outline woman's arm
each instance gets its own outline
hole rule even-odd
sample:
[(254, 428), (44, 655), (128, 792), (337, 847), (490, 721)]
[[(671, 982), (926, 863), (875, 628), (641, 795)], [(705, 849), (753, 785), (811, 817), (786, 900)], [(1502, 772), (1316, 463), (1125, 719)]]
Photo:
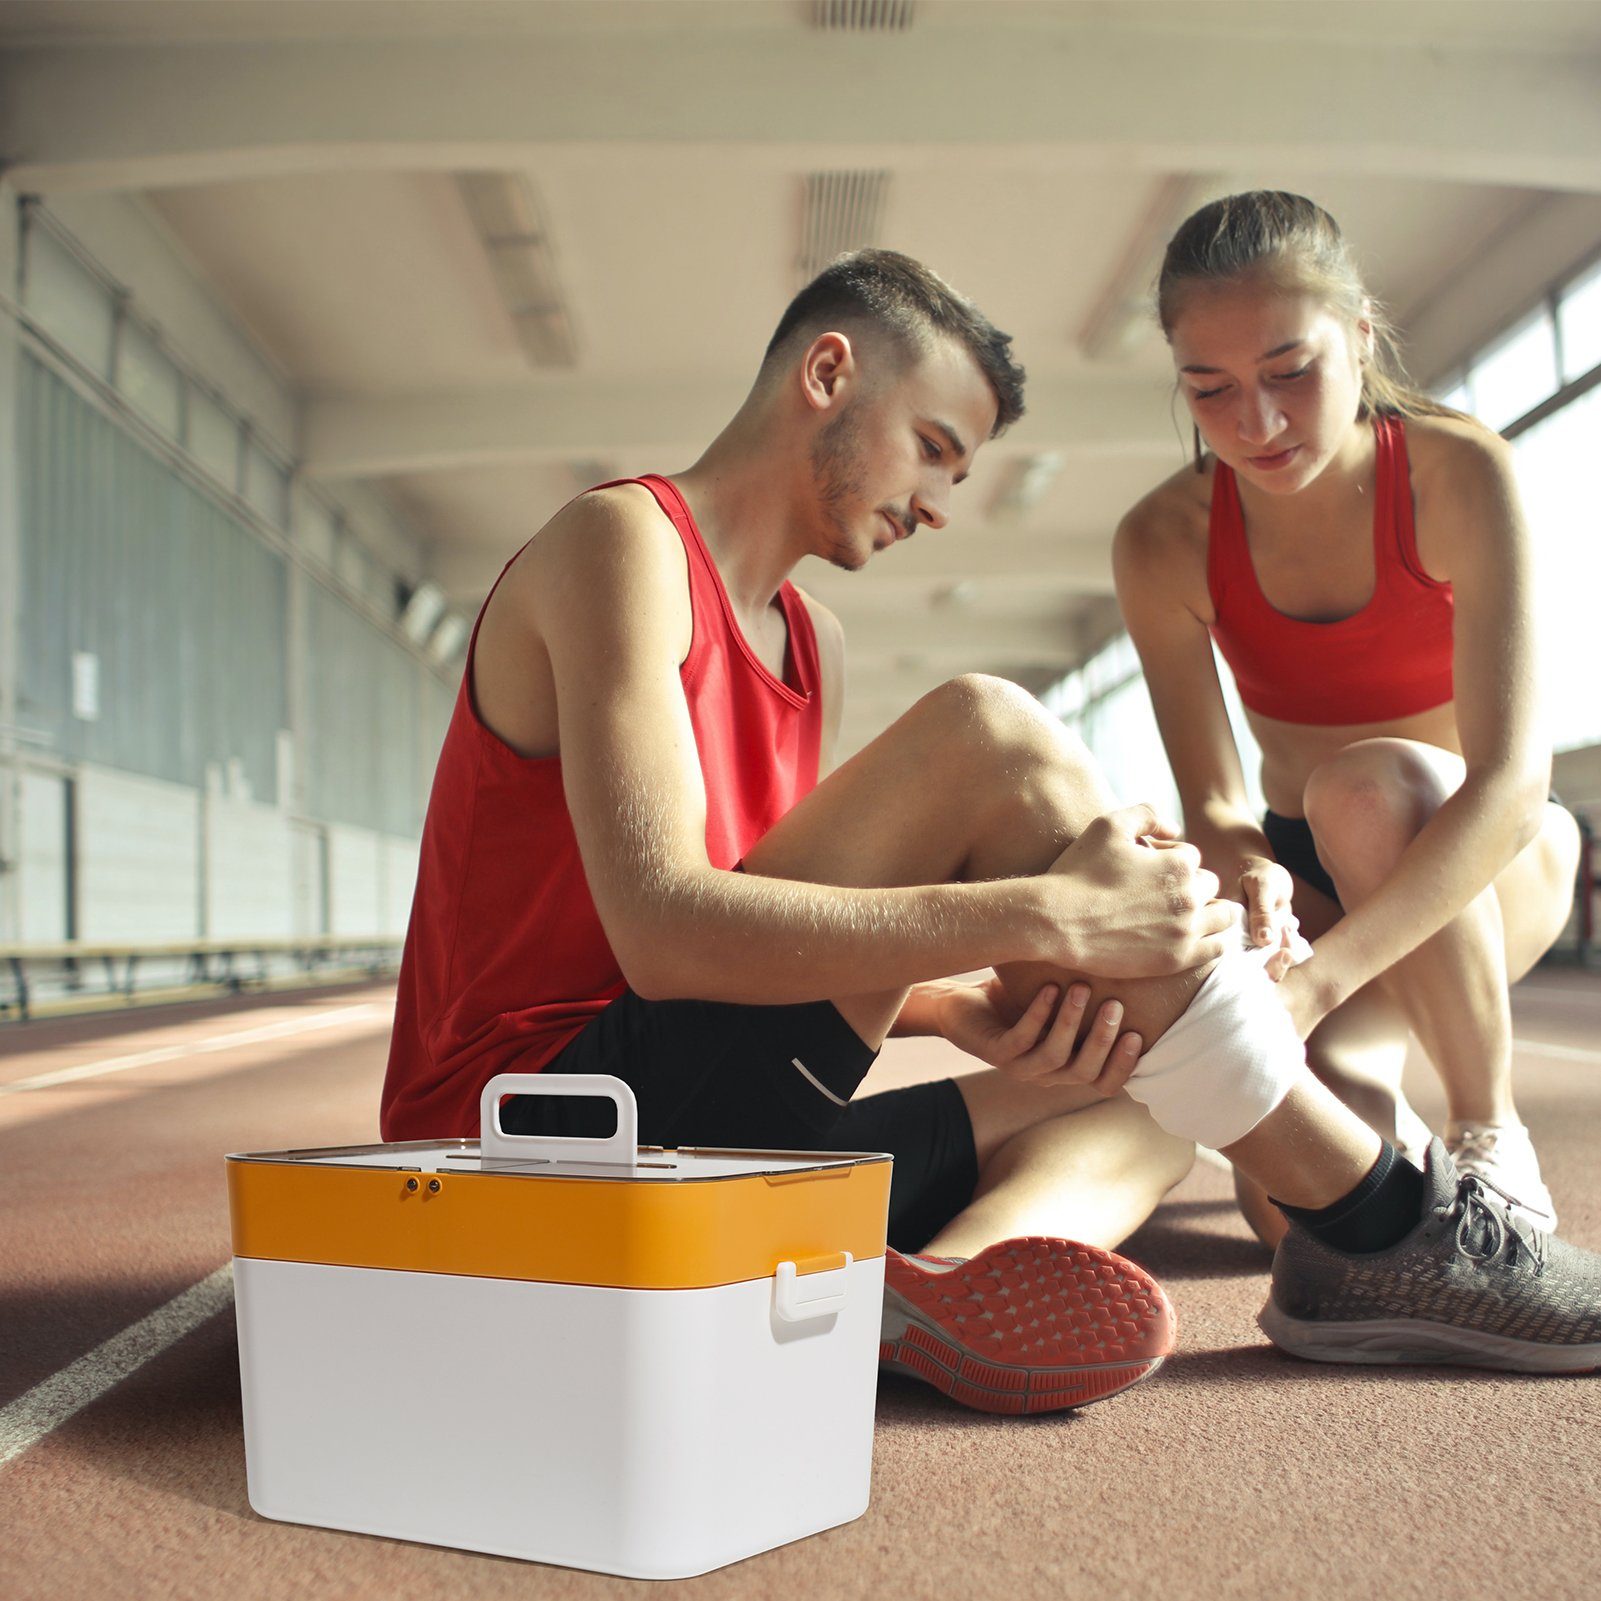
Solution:
[(1113, 553), (1117, 592), (1124, 619), (1141, 660), (1166, 753), (1179, 790), (1185, 835), (1200, 849), (1204, 864), (1219, 877), (1223, 893), (1245, 904), (1249, 936), (1258, 944), (1276, 943), (1291, 916), (1291, 879), (1278, 864), (1249, 804), (1239, 755), (1227, 714), (1206, 623), (1196, 609), (1196, 594), (1204, 585), (1194, 549), (1160, 503), (1160, 491), (1132, 511), (1118, 528)]
[(1467, 777), (1405, 849), (1385, 883), (1318, 942), (1317, 959), (1285, 980), (1297, 993), (1291, 1009), (1308, 1025), (1422, 944), (1458, 915), (1537, 835), (1549, 786), (1550, 754), (1538, 716), (1529, 537), (1516, 492), (1511, 448), (1491, 433), (1443, 426), (1429, 438), (1426, 473), (1413, 475), (1419, 508), (1436, 540), (1425, 553), (1436, 576), (1453, 582), (1455, 603), (1454, 660), (1455, 715)]

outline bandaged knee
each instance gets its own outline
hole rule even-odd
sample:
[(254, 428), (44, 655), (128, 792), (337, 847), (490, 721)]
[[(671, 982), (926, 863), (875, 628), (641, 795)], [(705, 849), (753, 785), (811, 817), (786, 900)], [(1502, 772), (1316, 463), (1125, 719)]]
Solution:
[[(1167, 1132), (1214, 1149), (1221, 1149), (1248, 1134), (1281, 1103), (1306, 1069), (1305, 1047), (1265, 968), (1277, 949), (1256, 947), (1231, 951), (1218, 961), (1183, 1014), (1143, 1055), (1125, 1088)], [(1296, 963), (1311, 956), (1311, 947), (1296, 935), (1293, 952)]]

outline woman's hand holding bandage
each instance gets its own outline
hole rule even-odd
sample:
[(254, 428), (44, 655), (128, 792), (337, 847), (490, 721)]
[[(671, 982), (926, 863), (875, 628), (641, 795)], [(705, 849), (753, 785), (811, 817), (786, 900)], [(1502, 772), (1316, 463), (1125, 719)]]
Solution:
[(1245, 924), (1250, 942), (1258, 947), (1284, 943), (1286, 934), (1299, 931), (1299, 923), (1293, 912), (1294, 881), (1288, 870), (1275, 860), (1265, 857), (1250, 857), (1243, 862), (1239, 882), (1239, 896), (1245, 908)]

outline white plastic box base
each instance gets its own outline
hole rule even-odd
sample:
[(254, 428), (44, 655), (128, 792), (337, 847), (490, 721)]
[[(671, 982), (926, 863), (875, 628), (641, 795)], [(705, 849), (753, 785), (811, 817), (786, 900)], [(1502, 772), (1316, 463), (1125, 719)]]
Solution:
[(263, 1516), (643, 1578), (692, 1576), (859, 1517), (868, 1505), (883, 1270), (881, 1256), (846, 1266), (841, 1310), (795, 1324), (776, 1315), (773, 1279), (686, 1291), (621, 1289), (248, 1259), (234, 1261), (250, 1504)]

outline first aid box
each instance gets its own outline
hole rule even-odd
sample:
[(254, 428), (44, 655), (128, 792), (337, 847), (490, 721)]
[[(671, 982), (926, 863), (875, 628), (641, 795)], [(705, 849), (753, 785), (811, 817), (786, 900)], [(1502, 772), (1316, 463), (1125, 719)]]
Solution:
[[(483, 1091), (481, 1138), (233, 1155), (227, 1158), (249, 1498), (263, 1516), (644, 1578), (687, 1577), (854, 1519), (867, 1507), (891, 1158), (882, 1154), (639, 1148), (632, 1090), (612, 1077), (502, 1074)], [(607, 1096), (617, 1107), (617, 1132), (602, 1140), (513, 1136), (500, 1129), (499, 1104), (509, 1094)]]

